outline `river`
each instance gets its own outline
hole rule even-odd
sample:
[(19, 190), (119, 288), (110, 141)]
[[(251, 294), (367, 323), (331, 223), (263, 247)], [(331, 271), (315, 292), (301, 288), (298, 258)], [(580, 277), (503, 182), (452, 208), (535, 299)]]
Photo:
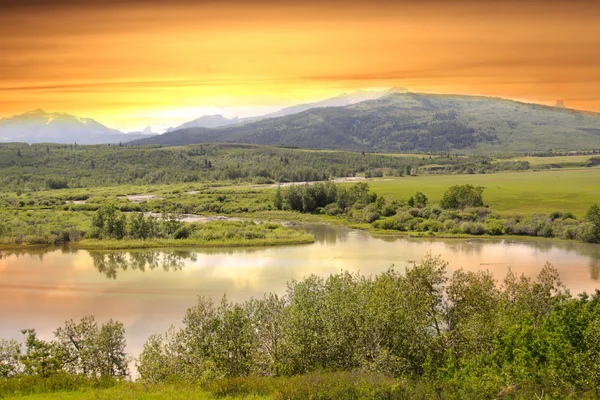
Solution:
[(21, 338), (20, 329), (35, 328), (41, 338), (52, 339), (52, 331), (69, 319), (78, 319), (86, 315), (94, 315), (101, 323), (111, 318), (125, 323), (129, 354), (139, 354), (149, 334), (164, 332), (171, 324), (178, 325), (188, 307), (194, 305), (198, 295), (211, 296), (217, 301), (225, 294), (232, 301), (242, 301), (255, 297), (262, 297), (265, 292), (285, 293), (286, 282), (313, 274), (324, 276), (344, 270), (369, 274), (376, 274), (391, 267), (401, 270), (419, 260), (428, 252), (440, 255), (449, 262), (449, 273), (456, 269), (492, 271), (499, 281), (504, 277), (509, 267), (515, 272), (534, 278), (546, 262), (552, 263), (558, 270), (563, 281), (573, 294), (585, 291), (589, 293), (600, 287), (600, 246), (573, 242), (555, 242), (543, 240), (483, 240), (471, 239), (435, 240), (371, 235), (365, 232), (334, 226), (317, 225), (305, 227), (316, 235), (316, 243), (308, 245), (244, 249), (167, 249), (156, 251), (94, 251), (63, 249), (43, 249), (18, 252), (0, 250), (0, 338)]

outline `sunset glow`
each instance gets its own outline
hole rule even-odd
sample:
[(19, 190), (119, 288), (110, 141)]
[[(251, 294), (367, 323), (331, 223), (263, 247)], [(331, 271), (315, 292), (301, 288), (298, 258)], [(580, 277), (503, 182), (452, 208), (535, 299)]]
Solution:
[(401, 86), (417, 92), (480, 94), (551, 104), (563, 99), (568, 107), (600, 111), (600, 4), (592, 1), (556, 2), (381, 2), (222, 2), (174, 0), (169, 2), (96, 0), (84, 2), (61, 0), (53, 2), (11, 0), (0, 4), (0, 118), (39, 108), (94, 118), (114, 128), (125, 129), (183, 121), (205, 114), (222, 113), (229, 117), (263, 114), (291, 104), (322, 99), (352, 90)]

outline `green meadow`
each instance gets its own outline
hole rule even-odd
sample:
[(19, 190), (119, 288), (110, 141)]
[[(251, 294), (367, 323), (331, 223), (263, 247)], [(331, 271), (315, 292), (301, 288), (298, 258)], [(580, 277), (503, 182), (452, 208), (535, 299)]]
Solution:
[(528, 162), (533, 167), (543, 165), (547, 165), (576, 166), (581, 166), (587, 164), (593, 156), (589, 155), (572, 155), (570, 156), (559, 156), (545, 157), (529, 156), (515, 157), (508, 160), (511, 161), (524, 161)]
[[(190, 387), (170, 385), (148, 385), (133, 383), (123, 383), (111, 388), (97, 389), (84, 388), (76, 391), (66, 392), (46, 393), (34, 394), (22, 396), (8, 397), (26, 400), (160, 400), (207, 400), (216, 398), (212, 394), (203, 390), (190, 386)], [(237, 397), (227, 397), (231, 400), (241, 399), (248, 400), (254, 400), (271, 399), (272, 397), (248, 395)]]
[(392, 198), (407, 199), (418, 191), (423, 192), (431, 201), (439, 201), (449, 186), (469, 184), (485, 187), (483, 195), (485, 203), (492, 209), (500, 211), (512, 211), (522, 213), (542, 212), (547, 213), (556, 211), (571, 212), (578, 216), (583, 216), (591, 205), (600, 202), (600, 168), (590, 168), (588, 169), (574, 169), (513, 172), (502, 172), (491, 174), (433, 175), (425, 175), (413, 177), (388, 177), (368, 181), (370, 188), (379, 195)]

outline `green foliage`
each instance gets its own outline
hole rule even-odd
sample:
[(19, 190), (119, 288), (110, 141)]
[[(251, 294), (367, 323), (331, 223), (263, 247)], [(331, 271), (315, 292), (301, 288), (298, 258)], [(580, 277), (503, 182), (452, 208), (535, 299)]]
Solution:
[(46, 378), (61, 372), (90, 377), (98, 377), (102, 376), (120, 378), (128, 377), (128, 358), (125, 352), (124, 328), (122, 323), (110, 321), (100, 327), (96, 323), (93, 317), (85, 317), (77, 324), (71, 320), (66, 322), (64, 327), (58, 328), (55, 332), (56, 340), (48, 342), (38, 339), (35, 330), (31, 329), (21, 331), (25, 336), (25, 353), (19, 357), (19, 363), (25, 375), (33, 375)]
[(21, 345), (15, 340), (10, 340), (0, 339), (0, 379), (4, 379), (9, 378), (21, 372), (20, 355), (21, 357)]
[(581, 241), (593, 243), (598, 241), (597, 231), (593, 222), (576, 220), (571, 213), (554, 213), (550, 215), (537, 214), (523, 215), (510, 213), (500, 214), (486, 207), (480, 207), (474, 208), (468, 207), (461, 210), (441, 210), (434, 205), (422, 208), (410, 208), (410, 202), (405, 205), (398, 205), (395, 214), (383, 219), (373, 221), (372, 226), (377, 229), (411, 232), (419, 235), (423, 234), (456, 235), (515, 235), (565, 239), (570, 240), (576, 239)]
[[(598, 358), (600, 295), (572, 297), (562, 284), (555, 269), (547, 264), (535, 281), (510, 272), (500, 286), (489, 272), (470, 272), (458, 270), (448, 279), (445, 262), (436, 257), (428, 256), (402, 274), (392, 270), (372, 278), (340, 272), (325, 279), (312, 276), (302, 281), (291, 281), (285, 297), (270, 296), (236, 305), (223, 300), (218, 307), (204, 297), (188, 312), (181, 330), (172, 329), (164, 336), (154, 336), (146, 345), (140, 359), (139, 371), (142, 379), (151, 382), (186, 381), (203, 383), (208, 390), (220, 396), (277, 393), (284, 398), (397, 398), (410, 398), (428, 393), (444, 393), (445, 398), (492, 398), (503, 390), (521, 393), (525, 398), (541, 388), (556, 397), (569, 393), (589, 393), (599, 389), (597, 380), (585, 372), (595, 368)], [(321, 371), (347, 371), (330, 374)]]
[(282, 210), (283, 208), (283, 198), (280, 185), (278, 185), (275, 195), (274, 200), (274, 205), (277, 210)]
[(585, 233), (582, 234), (584, 241), (594, 243), (600, 243), (600, 207), (594, 203), (589, 209), (586, 215), (587, 222), (585, 229)]
[(445, 193), (440, 202), (441, 207), (445, 209), (463, 209), (466, 207), (483, 207), (483, 199), (482, 195), (483, 191), (483, 187), (476, 187), (466, 184), (468, 185), (458, 185), (450, 187), (448, 191)]

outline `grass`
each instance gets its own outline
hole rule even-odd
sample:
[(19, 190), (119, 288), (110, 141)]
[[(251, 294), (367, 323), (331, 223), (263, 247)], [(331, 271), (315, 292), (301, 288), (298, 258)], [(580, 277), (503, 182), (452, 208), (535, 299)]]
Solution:
[(512, 172), (474, 175), (427, 175), (412, 177), (375, 179), (368, 182), (371, 189), (379, 195), (386, 197), (401, 199), (407, 199), (418, 191), (425, 193), (431, 201), (439, 201), (447, 189), (454, 185), (469, 184), (485, 187), (484, 194), (484, 200), (492, 209), (503, 212), (510, 211), (522, 213), (531, 213), (540, 212), (547, 213), (556, 211), (571, 212), (578, 216), (583, 216), (592, 204), (600, 203), (600, 168), (587, 168), (585, 169)]
[[(166, 399), (173, 400), (207, 400), (215, 398), (209, 393), (200, 389), (190, 386), (148, 385), (133, 383), (123, 383), (111, 388), (103, 389), (82, 389), (77, 391), (67, 392), (46, 393), (23, 396), (6, 397), (31, 400), (104, 400), (162, 400)], [(227, 397), (231, 400), (241, 399), (248, 400), (256, 400), (269, 399), (272, 397), (249, 395), (236, 397)]]
[(120, 240), (104, 240), (86, 239), (79, 242), (71, 243), (70, 247), (89, 250), (112, 250), (135, 249), (191, 247), (216, 248), (221, 247), (254, 247), (286, 245), (307, 244), (314, 243), (315, 239), (314, 236), (307, 233), (299, 233), (288, 238), (273, 238), (239, 239), (206, 240), (198, 239), (162, 239), (130, 240), (126, 239)]
[(574, 155), (572, 156), (563, 156), (541, 157), (530, 156), (516, 157), (506, 160), (498, 160), (501, 161), (527, 161), (532, 167), (536, 167), (541, 165), (545, 165), (574, 166), (581, 166), (588, 163), (590, 159), (594, 157), (593, 155)]

